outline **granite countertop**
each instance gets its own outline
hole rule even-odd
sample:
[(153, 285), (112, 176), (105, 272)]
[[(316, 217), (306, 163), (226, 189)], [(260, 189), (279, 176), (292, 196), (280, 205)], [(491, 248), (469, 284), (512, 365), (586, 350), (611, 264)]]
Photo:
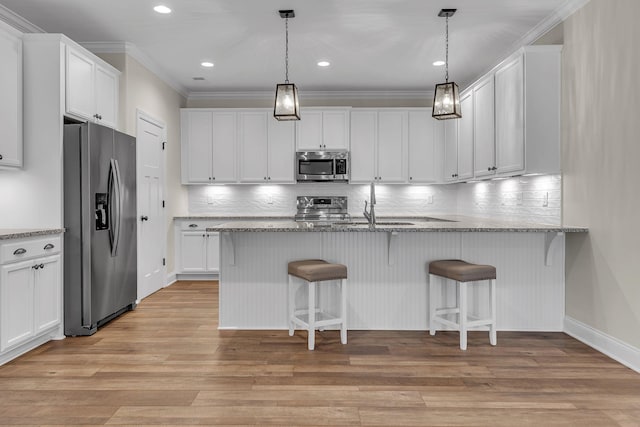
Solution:
[(232, 221), (215, 226), (208, 227), (206, 231), (217, 232), (367, 232), (371, 231), (384, 232), (588, 232), (588, 229), (583, 227), (565, 226), (519, 221), (512, 221), (455, 215), (432, 217), (403, 217), (399, 216), (389, 217), (378, 217), (375, 230), (370, 229), (364, 218), (352, 218), (351, 222), (344, 223), (320, 224), (309, 222), (297, 222), (289, 217), (251, 217), (251, 219), (236, 217)]
[(16, 239), (47, 235), (57, 234), (61, 234), (66, 230), (62, 229), (0, 229), (0, 240)]

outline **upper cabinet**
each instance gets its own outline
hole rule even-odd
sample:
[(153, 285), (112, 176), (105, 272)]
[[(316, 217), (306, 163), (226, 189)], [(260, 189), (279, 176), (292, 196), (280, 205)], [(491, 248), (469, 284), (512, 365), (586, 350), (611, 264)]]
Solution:
[(474, 148), (475, 153), (474, 160), (474, 175), (476, 179), (485, 176), (494, 174), (496, 169), (495, 162), (495, 123), (494, 100), (494, 75), (489, 75), (477, 83), (473, 88), (473, 108), (474, 116), (473, 120)]
[(294, 123), (290, 121), (278, 121), (273, 118), (271, 110), (243, 111), (239, 113), (239, 143), (240, 183), (294, 183), (295, 129)]
[(111, 67), (103, 64), (93, 55), (84, 50), (68, 45), (66, 49), (66, 113), (75, 118), (92, 121), (111, 127), (117, 127), (118, 102), (118, 86), (119, 72)]
[(296, 147), (298, 151), (349, 150), (349, 140), (350, 108), (337, 107), (335, 108), (317, 108), (310, 107), (301, 109), (301, 120), (296, 122)]
[(0, 26), (0, 133), (0, 167), (22, 167), (23, 162), (22, 107), (22, 41), (18, 34), (11, 29)]
[(441, 167), (440, 167), (442, 156), (438, 142), (443, 140), (443, 122), (432, 118), (432, 108), (417, 108), (408, 110), (408, 167), (409, 183), (434, 183), (439, 181)]
[(182, 179), (182, 184), (211, 183), (232, 183), (237, 181), (236, 164), (237, 118), (237, 113), (226, 110), (200, 109), (181, 109)]
[(460, 103), (462, 115), (461, 119), (450, 119), (445, 121), (444, 177), (444, 182), (455, 182), (468, 180), (473, 178), (474, 166), (474, 93), (471, 88), (460, 95)]
[(377, 182), (386, 183), (403, 183), (407, 181), (408, 112), (402, 109), (353, 109), (351, 115), (351, 175), (350, 182), (355, 183)]

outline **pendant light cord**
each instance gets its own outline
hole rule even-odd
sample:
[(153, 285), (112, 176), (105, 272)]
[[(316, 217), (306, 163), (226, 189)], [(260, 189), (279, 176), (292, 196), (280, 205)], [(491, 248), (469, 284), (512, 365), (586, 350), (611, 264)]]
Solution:
[(285, 26), (286, 32), (285, 39), (286, 43), (285, 56), (285, 83), (289, 84), (288, 71), (289, 58), (288, 41), (288, 15), (285, 19)]
[(445, 66), (445, 80), (447, 84), (448, 82), (449, 75), (448, 64), (448, 58), (449, 52), (448, 54), (449, 48), (449, 35), (448, 26), (449, 16), (446, 16), (446, 45)]

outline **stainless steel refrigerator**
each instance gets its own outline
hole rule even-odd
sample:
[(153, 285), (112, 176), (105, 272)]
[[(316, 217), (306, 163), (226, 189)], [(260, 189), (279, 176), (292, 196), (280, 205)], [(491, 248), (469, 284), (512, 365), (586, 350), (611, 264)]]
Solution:
[(64, 250), (64, 322), (65, 336), (90, 335), (96, 332), (97, 328), (124, 312), (135, 308), (137, 293), (137, 234), (136, 211), (136, 159), (135, 138), (103, 126), (91, 123), (64, 125)]

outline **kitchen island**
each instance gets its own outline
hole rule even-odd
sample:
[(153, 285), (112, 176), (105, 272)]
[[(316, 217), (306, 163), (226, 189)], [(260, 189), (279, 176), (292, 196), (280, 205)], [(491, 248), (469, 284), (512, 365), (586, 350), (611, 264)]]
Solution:
[[(348, 286), (348, 329), (383, 330), (428, 330), (427, 265), (432, 260), (458, 258), (471, 262), (495, 265), (497, 272), (498, 330), (541, 331), (563, 331), (564, 309), (564, 232), (588, 232), (585, 228), (497, 220), (458, 216), (424, 218), (408, 217), (379, 218), (374, 230), (362, 220), (324, 225), (272, 218), (231, 221), (206, 229), (212, 232), (221, 232), (220, 299), (220, 315), (219, 324), (221, 329), (287, 329), (287, 262), (298, 259), (319, 258), (347, 265), (349, 273)], [(334, 305), (332, 292), (324, 293), (321, 302), (330, 312)], [(480, 286), (474, 289), (473, 301), (483, 298), (487, 290)], [(485, 314), (480, 303), (472, 308), (476, 315)], [(446, 299), (453, 301), (453, 294), (447, 292)], [(296, 298), (305, 299), (301, 292)]]

